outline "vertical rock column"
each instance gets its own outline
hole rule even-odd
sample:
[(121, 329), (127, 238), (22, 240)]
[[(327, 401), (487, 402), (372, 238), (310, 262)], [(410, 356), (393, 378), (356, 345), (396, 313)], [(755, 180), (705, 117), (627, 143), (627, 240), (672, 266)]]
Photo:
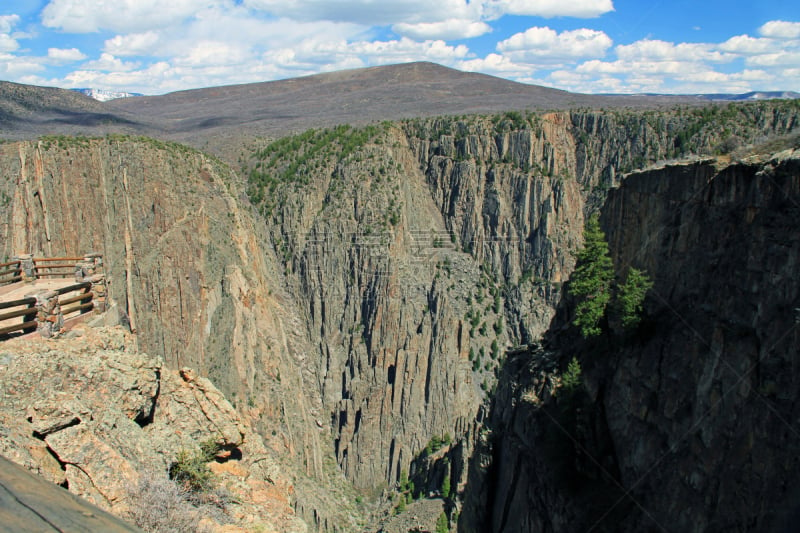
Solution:
[(36, 298), (37, 322), (37, 331), (43, 338), (52, 338), (57, 336), (62, 332), (64, 324), (63, 317), (58, 300), (58, 294), (54, 291), (43, 290), (36, 293), (26, 295), (26, 298)]

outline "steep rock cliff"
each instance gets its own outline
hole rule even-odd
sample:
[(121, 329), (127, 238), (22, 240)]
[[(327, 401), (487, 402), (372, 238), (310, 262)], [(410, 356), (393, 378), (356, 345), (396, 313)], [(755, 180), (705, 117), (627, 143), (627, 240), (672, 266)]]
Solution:
[(331, 522), (349, 524), (358, 513), (320, 494), (316, 486), (344, 486), (335, 469), (325, 467), (330, 439), (314, 422), (320, 420), (318, 396), (295, 393), (307, 389), (314, 370), (302, 361), (313, 348), (299, 323), (301, 315), (284, 290), (280, 275), (274, 272), (275, 261), (266, 253), (261, 237), (265, 232), (237, 190), (237, 179), (227, 166), (190, 148), (149, 139), (112, 136), (100, 139), (58, 137), (1, 146), (0, 256), (9, 257), (25, 252), (41, 256), (79, 255), (89, 251), (102, 253), (109, 286), (109, 296), (124, 323), (129, 324), (142, 351), (163, 357), (168, 367), (191, 366), (210, 378), (255, 425), (295, 478), (298, 493), (309, 492), (305, 516), (339, 515)]
[(798, 106), (780, 104), (762, 109), (666, 112), (509, 113), (497, 116), (427, 119), (357, 130), (343, 127), (309, 132), (274, 143), (254, 155), (248, 193), (267, 220), (273, 248), (283, 267), (288, 287), (305, 315), (309, 338), (318, 342), (316, 365), (317, 388), (331, 420), (337, 460), (347, 476), (364, 490), (394, 483), (431, 438), (449, 434), (459, 439), (472, 434), (480, 403), (494, 383), (506, 347), (532, 342), (547, 329), (574, 262), (572, 253), (580, 245), (584, 211), (604, 199), (607, 189), (618, 183), (623, 170), (696, 151), (709, 152), (731, 148), (719, 145), (735, 132), (739, 143), (792, 130), (797, 123)]
[[(635, 332), (606, 331), (599, 339), (585, 341), (563, 328), (569, 307), (554, 320), (546, 350), (534, 350), (513, 359), (501, 380), (486, 435), (475, 456), (461, 526), (466, 531), (483, 527), (491, 531), (569, 531), (587, 529), (602, 531), (759, 531), (781, 530), (796, 513), (796, 492), (790, 483), (798, 474), (797, 450), (800, 442), (795, 431), (797, 376), (792, 360), (800, 345), (796, 316), (800, 295), (796, 274), (800, 251), (796, 225), (800, 195), (800, 153), (790, 148), (770, 158), (755, 156), (733, 164), (710, 160), (651, 170), (629, 176), (618, 189), (610, 191), (601, 218), (618, 275), (633, 267), (646, 269), (654, 283), (645, 301), (645, 320)], [(584, 391), (572, 399), (558, 390), (559, 362), (577, 355), (584, 367)]]

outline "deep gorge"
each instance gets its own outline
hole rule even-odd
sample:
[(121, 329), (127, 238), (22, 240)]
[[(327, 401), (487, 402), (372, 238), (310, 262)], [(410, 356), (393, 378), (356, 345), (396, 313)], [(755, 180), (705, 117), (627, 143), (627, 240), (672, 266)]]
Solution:
[[(378, 499), (408, 471), (421, 488), (435, 489), (448, 469), (463, 531), (569, 530), (596, 516), (574, 504), (593, 494), (565, 486), (538, 452), (546, 423), (541, 406), (520, 400), (535, 375), (537, 388), (562, 370), (566, 356), (581, 355), (587, 387), (583, 448), (597, 451), (613, 482), (586, 468), (579, 476), (635, 490), (635, 500), (666, 514), (690, 491), (714, 490), (731, 498), (745, 484), (753, 493), (723, 504), (733, 518), (698, 523), (706, 508), (700, 504), (677, 514), (673, 528), (774, 524), (775, 515), (735, 515), (742, 501), (780, 499), (755, 473), (739, 477), (694, 447), (685, 464), (671, 465), (697, 486), (684, 489), (676, 479), (655, 477), (642, 486), (635, 483), (657, 456), (697, 423), (699, 410), (715, 408), (734, 383), (718, 363), (705, 362), (705, 354), (733, 353), (726, 366), (739, 369), (758, 362), (760, 397), (746, 390), (696, 442), (701, 449), (737, 450), (769, 439), (771, 428), (759, 426), (753, 435), (729, 435), (736, 415), (758, 420), (760, 398), (773, 398), (781, 415), (790, 418), (792, 398), (779, 395), (793, 380), (784, 359), (762, 364), (772, 345), (789, 354), (797, 344), (789, 309), (797, 305), (795, 212), (798, 188), (797, 156), (771, 162), (766, 158), (728, 165), (732, 150), (797, 131), (800, 107), (792, 101), (664, 111), (581, 111), (431, 118), (311, 131), (254, 151), (239, 168), (182, 145), (134, 137), (54, 138), (0, 145), (2, 256), (28, 251), (54, 255), (101, 251), (107, 259), (110, 295), (135, 330), (141, 347), (175, 368), (190, 365), (209, 377), (253, 424), (295, 479), (297, 512), (315, 530), (350, 531), (366, 512), (356, 497)], [(570, 300), (564, 296), (587, 215), (599, 212), (618, 269), (631, 263), (646, 269), (657, 282), (646, 311), (652, 328), (635, 339), (584, 342), (569, 331)], [(692, 339), (671, 310), (677, 308), (713, 347)], [(429, 442), (447, 435), (450, 442), (430, 458), (422, 457)], [(776, 442), (770, 457), (789, 457), (791, 438)], [(631, 514), (626, 530), (652, 526), (644, 515)], [(626, 450), (621, 443), (634, 436), (647, 450)], [(676, 400), (689, 391), (696, 397), (695, 408)], [(658, 485), (681, 486), (659, 496)], [(630, 413), (627, 404), (641, 405), (645, 412)], [(545, 348), (527, 348), (545, 336)], [(667, 372), (669, 357), (681, 373)]]

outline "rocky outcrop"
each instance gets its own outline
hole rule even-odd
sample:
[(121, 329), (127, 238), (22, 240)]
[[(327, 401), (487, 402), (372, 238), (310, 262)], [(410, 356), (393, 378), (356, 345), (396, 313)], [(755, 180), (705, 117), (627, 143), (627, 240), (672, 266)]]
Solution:
[[(562, 329), (567, 313), (555, 320), (549, 340), (551, 351), (525, 353), (508, 366), (500, 385), (489, 424), (491, 434), (475, 460), (484, 463), (474, 468), (461, 525), (465, 531), (483, 527), (491, 531), (572, 531), (590, 528), (600, 531), (638, 531), (652, 529), (668, 531), (784, 531), (796, 513), (796, 493), (788, 482), (800, 473), (797, 457), (799, 442), (790, 422), (797, 417), (793, 355), (800, 347), (796, 313), (800, 299), (796, 273), (800, 252), (796, 224), (800, 194), (800, 153), (790, 148), (771, 157), (755, 156), (731, 164), (715, 160), (663, 167), (629, 176), (620, 188), (610, 191), (601, 215), (618, 275), (630, 267), (645, 268), (655, 283), (645, 302), (645, 319), (636, 332), (624, 334), (610, 330), (597, 340), (585, 341)], [(542, 376), (558, 376), (558, 367), (544, 362), (577, 356), (583, 364), (585, 391), (578, 400), (529, 394), (543, 383)]]
[(254, 432), (243, 421), (212, 383), (186, 368), (178, 372), (165, 368), (160, 361), (134, 350), (130, 336), (118, 328), (97, 331), (87, 328), (73, 331), (64, 340), (23, 339), (5, 342), (0, 348), (0, 388), (5, 392), (0, 414), (0, 454), (101, 507), (124, 516), (130, 511), (132, 490), (142, 476), (160, 472), (164, 475), (183, 451), (194, 452), (202, 442), (214, 441), (221, 464), (213, 466), (221, 483), (234, 495), (225, 513), (226, 520), (247, 527), (269, 527), (283, 531), (306, 531), (305, 524), (295, 517), (291, 505), (292, 486)]
[(75, 531), (86, 530), (113, 533), (134, 533), (140, 530), (61, 488), (49, 482), (0, 456), (0, 530), (9, 532), (18, 531)]

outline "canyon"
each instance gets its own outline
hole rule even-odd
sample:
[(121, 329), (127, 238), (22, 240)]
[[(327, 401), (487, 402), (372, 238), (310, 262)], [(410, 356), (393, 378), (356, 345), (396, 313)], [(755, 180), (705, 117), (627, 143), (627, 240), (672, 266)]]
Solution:
[[(148, 129), (146, 137), (87, 128), (84, 136), (50, 135), (0, 144), (0, 256), (103, 254), (113, 320), (130, 330), (121, 350), (163, 359), (164, 369), (191, 369), (226, 397), (240, 433), (224, 438), (228, 448), (246, 433), (255, 451), (243, 448), (245, 463), (265, 456), (282, 471), (272, 478), (273, 523), (316, 531), (375, 530), (395, 512), (403, 492), (437, 502), (458, 531), (769, 530), (791, 514), (796, 451), (793, 353), (797, 352), (798, 179), (800, 106), (793, 100), (754, 103), (587, 107), (558, 111), (528, 109), (386, 120), (357, 126), (323, 123), (316, 129), (272, 138), (188, 134), (180, 139)], [(643, 321), (634, 333), (621, 333), (612, 322), (598, 339), (583, 339), (571, 324), (575, 302), (568, 290), (586, 219), (599, 213), (617, 276), (632, 266), (646, 271), (654, 283), (645, 301)], [(62, 483), (60, 468), (39, 440), (15, 447), (17, 461)], [(581, 361), (583, 388), (571, 404), (559, 392), (560, 378), (572, 356)], [(165, 465), (188, 443), (163, 437), (150, 451)], [(75, 478), (67, 485), (113, 510), (118, 496), (100, 498)], [(24, 409), (8, 418), (25, 428)], [(14, 358), (15, 366), (35, 357)]]

